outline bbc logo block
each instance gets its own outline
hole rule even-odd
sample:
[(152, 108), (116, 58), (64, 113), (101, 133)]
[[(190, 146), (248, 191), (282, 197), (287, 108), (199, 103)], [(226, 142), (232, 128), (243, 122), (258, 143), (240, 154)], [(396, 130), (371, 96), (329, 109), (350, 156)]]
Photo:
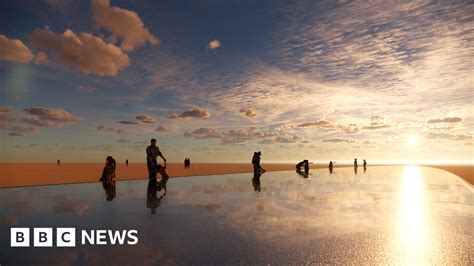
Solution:
[[(53, 238), (54, 240), (53, 228), (41, 227), (33, 228), (33, 234), (30, 239), (30, 228), (11, 228), (10, 230), (11, 234), (10, 239), (11, 239), (10, 246), (13, 247), (29, 247), (32, 241), (34, 247), (53, 247)], [(75, 228), (56, 228), (56, 247), (76, 247), (76, 232)]]

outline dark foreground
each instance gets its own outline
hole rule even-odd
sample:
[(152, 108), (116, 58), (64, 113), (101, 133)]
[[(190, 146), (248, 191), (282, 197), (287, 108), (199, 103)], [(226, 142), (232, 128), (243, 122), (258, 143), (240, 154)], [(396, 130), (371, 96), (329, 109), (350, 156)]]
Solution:
[[(252, 174), (239, 174), (171, 179), (168, 184), (168, 194), (162, 198), (162, 191), (147, 200), (147, 180), (116, 182), (116, 198), (107, 202), (102, 183), (0, 189), (0, 265), (36, 264), (47, 265), (67, 264), (94, 265), (204, 264), (275, 264), (279, 265), (321, 263), (340, 264), (432, 264), (469, 265), (474, 263), (474, 233), (473, 229), (474, 197), (472, 189), (453, 174), (438, 169), (412, 166), (370, 167), (365, 174), (360, 167), (356, 176), (351, 168), (336, 169), (331, 176), (327, 170), (313, 170), (307, 180), (293, 171), (265, 173), (259, 180), (252, 179)], [(79, 235), (74, 248), (10, 248), (10, 227), (75, 227), (76, 231), (105, 229), (110, 230), (138, 230), (138, 245), (81, 245)]]

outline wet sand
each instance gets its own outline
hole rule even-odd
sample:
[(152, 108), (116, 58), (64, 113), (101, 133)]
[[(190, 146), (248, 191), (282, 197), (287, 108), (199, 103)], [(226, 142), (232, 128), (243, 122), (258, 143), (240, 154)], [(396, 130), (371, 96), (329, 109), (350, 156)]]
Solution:
[[(104, 164), (100, 163), (63, 163), (60, 165), (45, 163), (0, 163), (0, 188), (5, 187), (33, 186), (38, 185), (65, 184), (73, 183), (96, 182), (99, 180)], [(185, 169), (182, 163), (168, 163), (168, 172), (171, 177), (200, 176), (218, 174), (245, 173), (251, 173), (253, 170), (251, 164), (209, 163), (193, 163), (189, 169)], [(118, 164), (116, 172), (117, 173), (116, 180), (121, 180), (144, 179), (148, 177), (146, 165), (142, 163), (132, 163), (127, 166), (124, 164)], [(474, 185), (474, 166), (430, 166), (445, 170), (455, 174), (464, 179), (472, 185)], [(295, 164), (261, 164), (268, 171), (272, 171), (295, 170)], [(311, 168), (327, 169), (327, 165), (311, 165)], [(353, 167), (351, 165), (337, 164), (334, 168), (349, 167)]]

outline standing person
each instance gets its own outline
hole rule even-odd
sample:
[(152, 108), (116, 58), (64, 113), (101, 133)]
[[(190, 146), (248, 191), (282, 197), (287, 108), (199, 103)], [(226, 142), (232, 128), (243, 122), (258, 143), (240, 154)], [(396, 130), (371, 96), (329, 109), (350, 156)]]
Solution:
[(254, 170), (254, 174), (262, 173), (266, 172), (266, 170), (262, 168), (260, 164), (261, 158), (261, 152), (259, 151), (257, 152), (255, 152), (253, 158), (252, 157), (252, 162)]
[(190, 159), (191, 158), (187, 158), (187, 168), (190, 168), (190, 163), (191, 165)]
[(150, 179), (156, 179), (157, 175), (157, 165), (158, 167), (157, 158), (158, 156), (162, 158), (165, 164), (166, 164), (166, 159), (162, 154), (159, 149), (156, 145), (157, 140), (153, 138), (152, 140), (151, 138), (151, 144), (146, 148), (147, 160), (147, 167)]
[(329, 163), (329, 171), (331, 175), (333, 172), (333, 163), (331, 160)]
[(364, 174), (366, 172), (367, 168), (367, 163), (365, 159), (363, 160), (363, 164)]
[(188, 162), (187, 160), (189, 159), (185, 158), (184, 161), (184, 168), (187, 168)]
[(57, 163), (58, 167), (60, 164), (60, 160), (58, 158)]
[(128, 166), (129, 162), (127, 158), (126, 161), (126, 166)]
[(354, 171), (356, 175), (357, 173), (358, 163), (357, 162), (357, 158), (355, 158), (354, 161)]

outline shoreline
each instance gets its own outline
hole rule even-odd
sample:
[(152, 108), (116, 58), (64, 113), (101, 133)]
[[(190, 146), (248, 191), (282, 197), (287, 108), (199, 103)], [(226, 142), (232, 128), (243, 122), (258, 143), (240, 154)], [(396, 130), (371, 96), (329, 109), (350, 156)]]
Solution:
[[(0, 163), (0, 188), (12, 188), (19, 187), (85, 183), (98, 182), (104, 163), (63, 163), (59, 165), (52, 163)], [(200, 176), (245, 173), (253, 173), (252, 165), (246, 163), (192, 163), (190, 169), (185, 169), (182, 163), (168, 163), (168, 172), (171, 178), (185, 177), (190, 176)], [(145, 163), (130, 163), (128, 167), (122, 162), (117, 165), (117, 181), (128, 180), (136, 180), (147, 179), (148, 175)], [(460, 177), (472, 186), (474, 186), (474, 165), (420, 165), (418, 166), (431, 167), (447, 171)], [(261, 165), (269, 172), (294, 170), (296, 165), (285, 163), (269, 163)], [(328, 165), (324, 164), (312, 164), (309, 169), (328, 169)], [(352, 164), (336, 164), (333, 168), (352, 167)], [(369, 169), (373, 166), (394, 166), (396, 165), (378, 164), (369, 165)], [(26, 164), (30, 165), (31, 170), (24, 171)], [(404, 166), (400, 164), (397, 166)]]

